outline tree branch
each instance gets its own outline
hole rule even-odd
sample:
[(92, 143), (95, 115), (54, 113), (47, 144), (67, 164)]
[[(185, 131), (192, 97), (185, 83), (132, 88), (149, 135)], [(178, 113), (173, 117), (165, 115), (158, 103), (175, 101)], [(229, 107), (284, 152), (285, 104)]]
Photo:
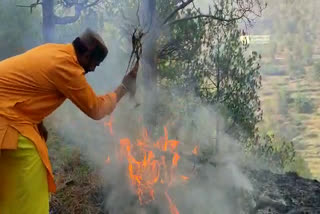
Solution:
[(95, 1), (89, 4), (87, 4), (88, 1), (84, 2), (86, 3), (78, 4), (74, 4), (75, 8), (75, 15), (73, 16), (67, 16), (63, 17), (55, 16), (55, 24), (58, 24), (63, 25), (73, 23), (77, 21), (80, 17), (81, 16), (81, 12), (85, 9), (96, 5), (98, 4), (100, 0), (95, 0)]
[(210, 81), (214, 86), (216, 89), (217, 87), (217, 83), (212, 80), (210, 76), (207, 76)]
[[(200, 10), (196, 8), (196, 7), (193, 0), (188, 0), (186, 1), (182, 1), (183, 3), (170, 14), (165, 20), (163, 24), (172, 25), (173, 25), (180, 22), (195, 19), (207, 18), (216, 20), (222, 22), (230, 22), (237, 21), (242, 19), (246, 21), (250, 24), (251, 24), (251, 18), (248, 17), (249, 12), (250, 13), (258, 17), (261, 16), (261, 15), (254, 11), (254, 2), (257, 0), (248, 0), (248, 6), (247, 4), (246, 6), (244, 1), (237, 1), (238, 7), (233, 9), (229, 12), (230, 16), (224, 16), (224, 17), (220, 15), (223, 11), (219, 10), (217, 6), (215, 6), (216, 12), (212, 15), (210, 11), (209, 14), (202, 14)], [(172, 19), (177, 12), (185, 7), (190, 4), (191, 2), (193, 5), (193, 10), (198, 13), (198, 15), (187, 17), (172, 21), (173, 22), (168, 23), (170, 19)], [(262, 10), (266, 8), (266, 5), (263, 6), (260, 2), (258, 5), (259, 11), (260, 14)]]
[(99, 0), (97, 0), (92, 3), (87, 5), (86, 4), (84, 8), (88, 8), (96, 5), (101, 1)]
[(30, 8), (30, 13), (32, 13), (32, 10), (38, 6), (36, 5), (40, 5), (43, 3), (39, 1), (41, 0), (37, 0), (36, 2), (29, 5), (15, 5), (18, 7), (26, 8)]
[(169, 20), (173, 18), (176, 13), (180, 10), (184, 8), (194, 1), (195, 0), (186, 0), (188, 1), (184, 2), (178, 7), (167, 17), (163, 23), (164, 26)]
[(81, 14), (81, 12), (76, 13), (74, 16), (67, 16), (63, 17), (55, 16), (55, 24), (58, 24), (63, 25), (72, 23), (76, 22), (79, 18)]
[(245, 17), (245, 13), (244, 13), (239, 16), (234, 18), (227, 19), (222, 17), (219, 17), (214, 15), (210, 15), (202, 14), (195, 16), (182, 18), (171, 22), (169, 23), (168, 24), (168, 25), (172, 25), (176, 24), (180, 22), (187, 21), (194, 19), (204, 18), (208, 18), (223, 22), (231, 22), (239, 20)]

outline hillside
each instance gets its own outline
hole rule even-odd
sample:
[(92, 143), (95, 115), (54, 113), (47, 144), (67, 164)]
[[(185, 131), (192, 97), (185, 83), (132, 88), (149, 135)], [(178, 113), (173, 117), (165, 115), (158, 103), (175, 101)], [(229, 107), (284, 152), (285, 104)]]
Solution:
[(319, 16), (317, 16), (319, 5), (319, 1), (314, 0), (300, 1), (285, 1), (267, 0), (268, 5), (261, 18), (257, 20), (254, 26), (249, 30), (248, 34), (257, 36), (266, 35), (270, 37), (268, 43), (263, 43), (250, 44), (252, 50), (256, 51), (262, 55), (262, 66), (261, 70), (262, 76), (262, 87), (260, 91), (260, 95), (263, 112), (263, 120), (260, 125), (262, 131), (275, 133), (278, 137), (283, 138), (287, 141), (293, 141), (295, 147), (297, 151), (306, 161), (314, 177), (320, 179), (320, 82), (320, 66), (319, 59), (320, 47)]
[[(320, 98), (320, 82), (314, 79), (314, 77), (311, 71), (309, 71), (298, 79), (294, 79), (287, 75), (264, 75), (262, 79), (261, 100), (264, 113), (264, 120), (262, 124), (262, 128), (272, 127), (275, 132), (288, 140), (292, 140), (298, 153), (305, 159), (314, 177), (320, 180)], [(297, 106), (298, 100), (301, 97), (309, 102), (314, 107), (308, 112), (300, 112)]]

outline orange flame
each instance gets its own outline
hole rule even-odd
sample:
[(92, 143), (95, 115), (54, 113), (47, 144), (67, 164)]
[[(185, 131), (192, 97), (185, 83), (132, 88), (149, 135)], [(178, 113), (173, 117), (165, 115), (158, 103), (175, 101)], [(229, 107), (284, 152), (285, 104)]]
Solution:
[(172, 167), (177, 167), (178, 165), (178, 161), (180, 158), (180, 156), (176, 153), (174, 153), (172, 161)]
[[(167, 127), (164, 127), (164, 135), (154, 142), (150, 139), (147, 128), (143, 128), (141, 135), (141, 138), (132, 141), (128, 138), (124, 138), (120, 139), (119, 160), (124, 161), (128, 164), (127, 171), (131, 186), (136, 193), (139, 199), (141, 205), (150, 203), (151, 201), (155, 200), (156, 194), (155, 190), (156, 185), (160, 185), (161, 189), (167, 189), (171, 186), (172, 182), (175, 178), (175, 174), (180, 157), (177, 150), (180, 141), (169, 139)], [(171, 214), (179, 214), (179, 211), (166, 190), (164, 193), (168, 201)], [(112, 124), (112, 117), (110, 120), (103, 125), (109, 128), (110, 135), (113, 135)], [(190, 177), (184, 176), (180, 176), (183, 181), (188, 181)], [(110, 159), (108, 156), (106, 163), (110, 163)]]
[[(120, 139), (120, 156), (122, 160), (127, 160), (128, 164), (128, 172), (131, 183), (139, 198), (140, 204), (146, 204), (155, 199), (154, 186), (159, 183), (168, 186), (171, 184), (174, 174), (175, 169), (177, 168), (180, 155), (176, 151), (179, 141), (168, 139), (168, 132), (166, 127), (164, 127), (164, 137), (162, 137), (154, 143), (152, 143), (149, 137), (147, 129), (143, 129), (142, 138), (137, 140), (133, 143), (127, 138)], [(168, 152), (173, 155), (163, 155), (163, 152)], [(171, 162), (171, 167), (167, 168), (167, 164)], [(169, 162), (166, 157), (173, 157)], [(158, 156), (155, 154), (161, 154)]]
[(172, 200), (167, 192), (165, 192), (165, 195), (169, 203), (169, 207), (171, 214), (179, 214), (179, 212)]
[(110, 162), (110, 157), (108, 155), (107, 158), (105, 161), (106, 164), (109, 164)]
[(189, 177), (185, 176), (184, 177), (182, 174), (181, 179), (187, 181), (189, 180)]
[(111, 136), (113, 136), (113, 128), (112, 127), (113, 119), (111, 116), (108, 122), (104, 122), (104, 126), (107, 127), (109, 127), (109, 131)]

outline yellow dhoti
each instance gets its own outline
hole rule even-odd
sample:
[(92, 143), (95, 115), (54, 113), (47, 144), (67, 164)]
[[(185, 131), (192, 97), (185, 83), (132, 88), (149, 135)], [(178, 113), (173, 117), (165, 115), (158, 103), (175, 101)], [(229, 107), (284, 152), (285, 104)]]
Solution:
[(18, 139), (18, 148), (15, 150), (0, 150), (0, 214), (49, 214), (49, 196), (46, 169), (33, 143), (28, 139), (20, 135)]

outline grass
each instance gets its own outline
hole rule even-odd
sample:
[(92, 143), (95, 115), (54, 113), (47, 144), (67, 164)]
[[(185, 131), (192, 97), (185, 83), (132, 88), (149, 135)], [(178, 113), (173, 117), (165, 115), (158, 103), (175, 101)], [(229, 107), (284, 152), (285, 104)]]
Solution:
[(103, 193), (103, 186), (97, 172), (92, 168), (88, 164), (84, 159), (78, 149), (66, 144), (62, 145), (63, 139), (58, 137), (51, 129), (48, 143), (49, 152), (52, 162), (57, 188), (57, 192), (51, 195), (50, 204), (50, 212), (56, 214), (62, 214), (66, 213), (71, 214), (96, 214), (103, 213), (103, 202), (104, 198)]
[(308, 134), (307, 133), (306, 138), (318, 138), (318, 133), (313, 132)]

